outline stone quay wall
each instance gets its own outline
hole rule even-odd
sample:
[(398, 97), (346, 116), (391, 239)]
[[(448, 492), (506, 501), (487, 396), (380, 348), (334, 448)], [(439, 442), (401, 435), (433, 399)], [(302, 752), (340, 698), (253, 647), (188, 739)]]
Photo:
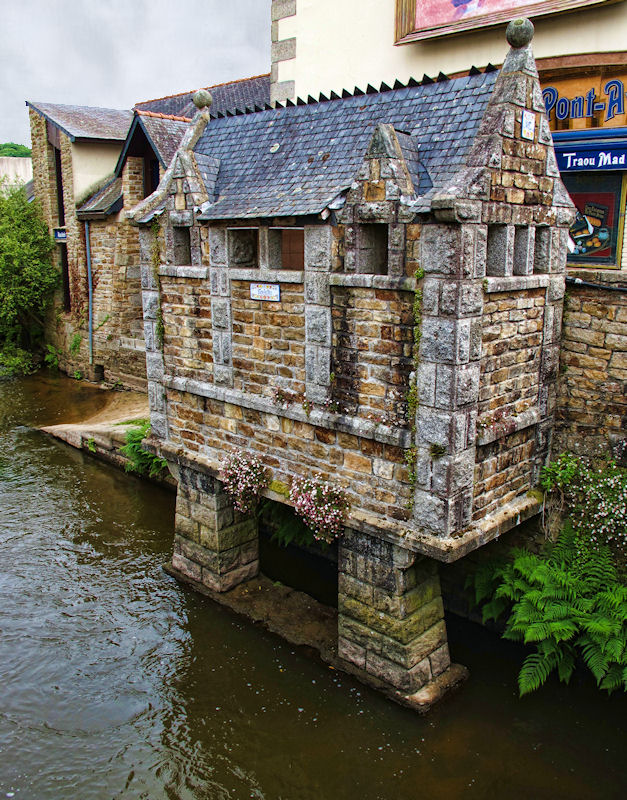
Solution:
[(627, 456), (627, 277), (625, 273), (588, 270), (569, 271), (570, 276), (599, 286), (568, 285), (564, 311), (560, 365), (559, 392), (553, 453), (557, 454), (566, 450), (593, 457), (613, 455), (625, 463)]

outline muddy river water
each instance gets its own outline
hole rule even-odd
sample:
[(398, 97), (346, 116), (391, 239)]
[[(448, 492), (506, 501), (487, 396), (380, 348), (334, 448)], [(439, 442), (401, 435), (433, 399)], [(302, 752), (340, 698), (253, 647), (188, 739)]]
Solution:
[(469, 666), (472, 675), (465, 687), (423, 718), (397, 706), (174, 581), (161, 569), (171, 553), (174, 495), (119, 472), (42, 434), (34, 426), (79, 420), (103, 402), (98, 391), (61, 377), (41, 375), (0, 385), (0, 796), (37, 800), (108, 800), (112, 798), (264, 798), (268, 800), (386, 800), (401, 798), (619, 798), (627, 794), (627, 698), (602, 694), (582, 678), (568, 689), (554, 682), (523, 701), (517, 697), (516, 676), (521, 651), (474, 625), (451, 618), (449, 626), (453, 659)]

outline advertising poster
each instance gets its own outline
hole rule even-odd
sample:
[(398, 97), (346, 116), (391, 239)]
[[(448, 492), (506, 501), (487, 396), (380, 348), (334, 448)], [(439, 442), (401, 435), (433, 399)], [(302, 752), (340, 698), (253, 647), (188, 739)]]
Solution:
[(612, 3), (618, 0), (528, 0), (397, 0), (396, 13), (396, 43), (402, 43), (504, 23), (521, 16), (534, 18), (546, 14), (554, 14), (566, 11)]
[(569, 253), (568, 262), (572, 264), (596, 266), (619, 267), (624, 219), (624, 210), (623, 176), (619, 173), (598, 174), (594, 175), (582, 173), (564, 175), (563, 180), (577, 209), (576, 217), (570, 229)]

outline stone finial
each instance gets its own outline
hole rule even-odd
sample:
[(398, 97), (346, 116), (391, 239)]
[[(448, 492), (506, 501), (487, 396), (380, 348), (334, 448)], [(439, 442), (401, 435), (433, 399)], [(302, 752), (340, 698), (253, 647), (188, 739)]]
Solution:
[(509, 22), (506, 31), (506, 38), (511, 47), (518, 49), (524, 47), (530, 43), (534, 34), (534, 25), (528, 18), (519, 18)]
[(208, 90), (204, 89), (200, 89), (194, 93), (192, 100), (195, 106), (200, 110), (204, 108), (209, 108), (212, 103), (212, 95)]

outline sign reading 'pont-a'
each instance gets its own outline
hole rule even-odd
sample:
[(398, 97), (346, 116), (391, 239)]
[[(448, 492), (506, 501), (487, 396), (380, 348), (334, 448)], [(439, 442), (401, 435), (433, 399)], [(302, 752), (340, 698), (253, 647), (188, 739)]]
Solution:
[(606, 82), (603, 87), (603, 96), (597, 95), (595, 88), (591, 88), (583, 94), (572, 98), (560, 96), (558, 89), (552, 86), (544, 87), (543, 94), (547, 115), (550, 120), (554, 118), (558, 120), (603, 116), (605, 122), (609, 122), (616, 117), (625, 114), (625, 90), (623, 81), (615, 78)]

